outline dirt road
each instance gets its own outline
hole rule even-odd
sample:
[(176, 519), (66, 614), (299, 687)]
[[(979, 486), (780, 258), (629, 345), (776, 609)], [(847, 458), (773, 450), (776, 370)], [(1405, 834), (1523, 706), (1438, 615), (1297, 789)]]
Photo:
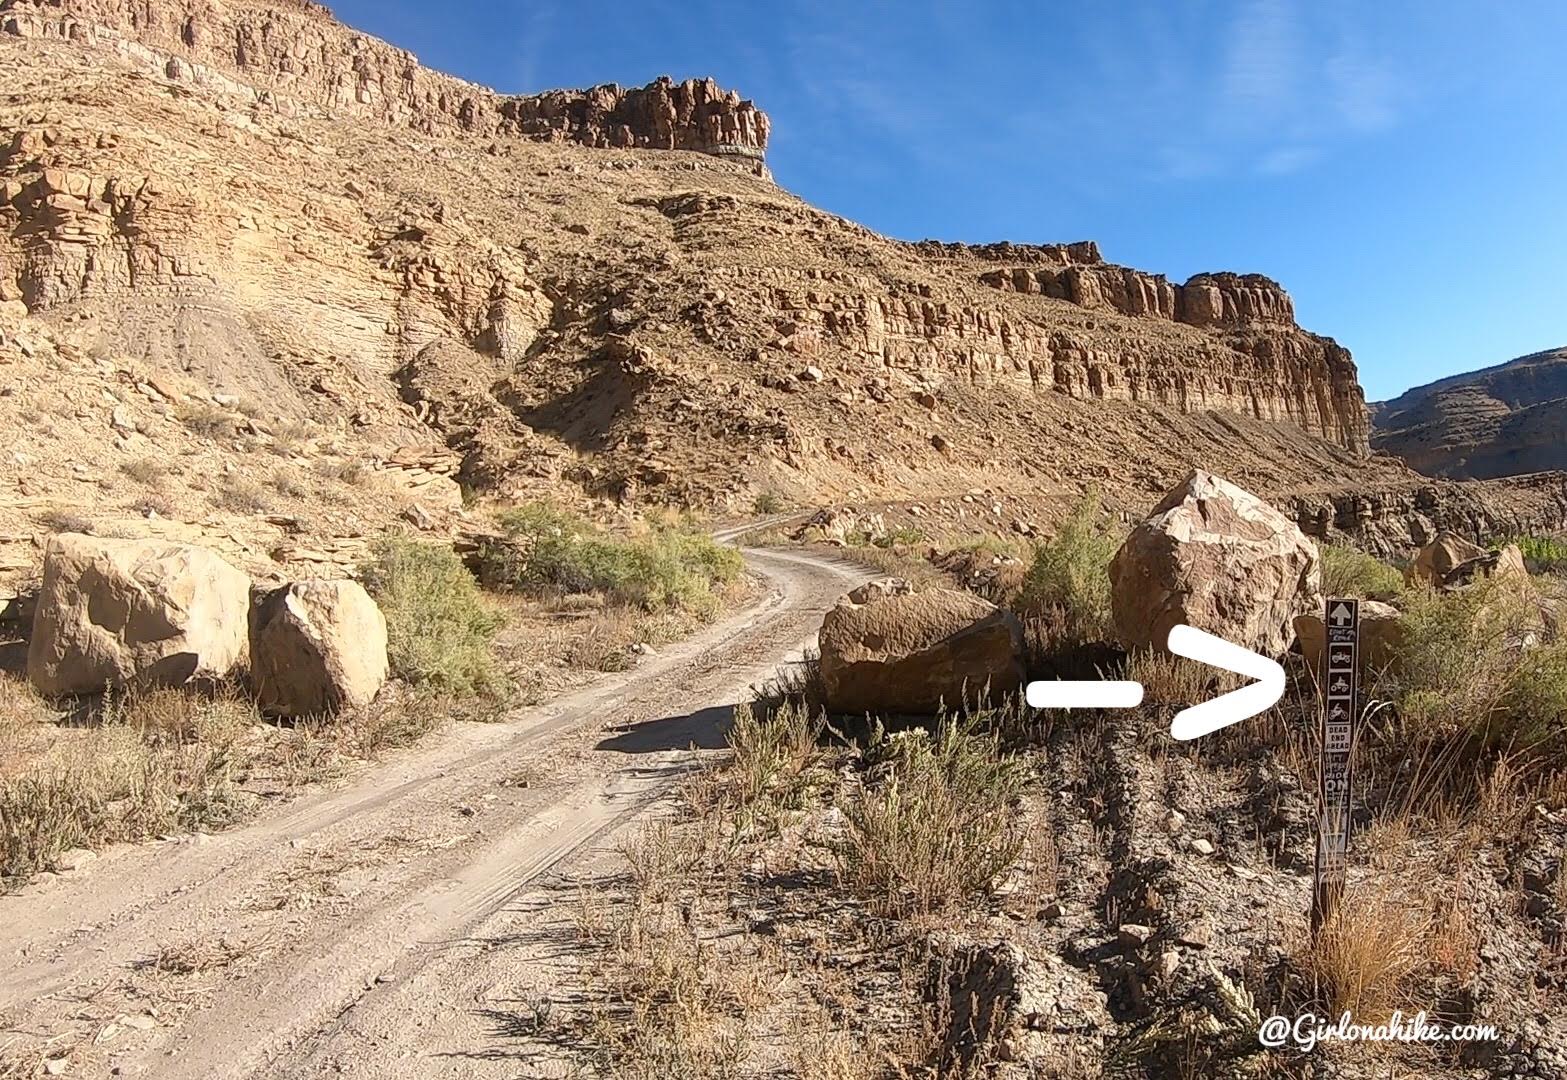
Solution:
[(504, 919), (511, 933), (527, 933), (528, 906), (514, 903), (564, 862), (603, 848), (701, 756), (722, 745), (721, 727), (732, 705), (812, 642), (824, 610), (865, 571), (853, 565), (802, 553), (751, 550), (746, 559), (769, 587), (752, 607), (620, 675), (499, 724), (454, 726), (339, 790), (303, 798), (270, 817), (229, 833), (122, 849), (73, 875), (0, 899), (0, 1076), (46, 1063), (70, 1076), (255, 1077), (338, 1075), (417, 1077), (534, 1075), (487, 1050), (492, 1034), (452, 965), (498, 939), (485, 926)]

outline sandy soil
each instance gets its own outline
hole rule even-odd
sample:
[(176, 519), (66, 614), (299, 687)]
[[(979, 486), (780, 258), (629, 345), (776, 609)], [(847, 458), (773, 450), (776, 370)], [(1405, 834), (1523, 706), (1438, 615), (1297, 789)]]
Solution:
[[(484, 958), (500, 927), (514, 940), (550, 914), (533, 902), (552, 871), (604, 849), (704, 754), (719, 749), (731, 705), (812, 643), (824, 609), (867, 571), (820, 555), (750, 550), (747, 561), (771, 587), (751, 608), (662, 653), (638, 669), (494, 725), (460, 724), (343, 789), (303, 798), (271, 817), (228, 834), (179, 838), (110, 853), (85, 870), (0, 899), (0, 1075), (31, 1075), (42, 1066), (80, 1076), (235, 1077), (311, 1076), (342, 1072), (363, 1076), (516, 1076), (518, 1064), (491, 1052), (498, 1037), (486, 1020)], [(531, 951), (507, 951), (509, 974), (521, 979)]]

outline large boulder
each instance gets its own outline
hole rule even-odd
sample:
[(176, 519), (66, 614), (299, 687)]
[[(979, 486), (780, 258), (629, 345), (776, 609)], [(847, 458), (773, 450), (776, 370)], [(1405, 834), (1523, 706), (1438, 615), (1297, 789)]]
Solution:
[[(1390, 665), (1402, 639), (1404, 627), (1401, 613), (1392, 605), (1372, 600), (1361, 600), (1359, 606), (1359, 635), (1362, 672), (1377, 673)], [(1294, 625), (1304, 659), (1311, 670), (1320, 677), (1322, 672), (1322, 658), (1327, 643), (1323, 612), (1319, 611), (1297, 616)]]
[(153, 539), (126, 540), (63, 533), (51, 538), (45, 553), (42, 585), (36, 606), (28, 657), (29, 677), (40, 692), (51, 695), (89, 693), (132, 683), (169, 686), (230, 675), (246, 656), (250, 582), (248, 576), (205, 548)]
[(1515, 544), (1508, 544), (1496, 551), (1485, 551), (1452, 567), (1439, 584), (1445, 588), (1460, 588), (1482, 578), (1494, 578), (1533, 592), (1526, 562), (1520, 548)]
[(1111, 562), (1112, 612), (1118, 635), (1126, 647), (1164, 650), (1170, 628), (1184, 623), (1265, 655), (1280, 656), (1294, 642), (1293, 618), (1321, 607), (1321, 580), (1317, 547), (1287, 517), (1257, 497), (1212, 474), (1198, 471), (1166, 496), (1131, 533)]
[(260, 706), (270, 713), (295, 717), (325, 714), (371, 702), (388, 677), (387, 626), (382, 612), (362, 586), (350, 580), (307, 580), (289, 584), (266, 595), (252, 612), (251, 635), (252, 675)]
[(1448, 583), (1448, 579), (1459, 566), (1486, 556), (1487, 551), (1451, 530), (1443, 530), (1429, 543), (1422, 547), (1405, 571), (1405, 581), (1413, 585), (1422, 583), (1440, 587)]
[(1013, 615), (970, 593), (944, 589), (911, 590), (904, 582), (883, 581), (860, 587), (840, 600), (826, 615), (819, 636), (821, 673), (829, 709), (846, 713), (877, 712), (929, 714), (976, 699), (988, 684), (993, 694), (1015, 691), (1024, 679), (1022, 626)]

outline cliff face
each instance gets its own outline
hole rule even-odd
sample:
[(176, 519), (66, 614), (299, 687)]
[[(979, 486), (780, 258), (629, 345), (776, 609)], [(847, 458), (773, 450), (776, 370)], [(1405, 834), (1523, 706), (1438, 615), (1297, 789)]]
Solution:
[(1401, 458), (1427, 475), (1461, 478), (1487, 478), (1567, 468), (1567, 347), (1524, 356), (1506, 363), (1411, 389), (1400, 397), (1374, 406), (1373, 446)]
[(449, 129), (481, 137), (510, 136), (544, 140), (566, 140), (592, 146), (690, 150), (762, 161), (770, 127), (765, 113), (708, 79), (675, 83), (665, 77), (643, 88), (626, 89), (610, 84), (583, 90), (558, 90), (532, 96), (506, 96), (421, 66), (413, 54), (349, 29), (333, 19), (326, 8), (300, 0), (265, 5), (211, 0), (3, 0), (0, 4), (0, 33), (108, 46), (175, 81), (252, 94), (284, 110), (308, 106), (341, 115), (374, 119), (426, 133)]
[[(319, 7), (104, 0), (0, 0), (0, 76), (10, 89), (0, 108), (0, 359), (14, 393), (0, 398), (0, 424), (52, 452), (0, 464), (0, 480), (58, 492), (69, 502), (103, 497), (71, 468), (86, 452), (113, 473), (119, 458), (165, 453), (159, 426), (106, 429), (123, 394), (161, 371), (256, 410), (332, 427), (348, 452), (381, 462), (403, 445), (439, 446), (444, 469), (478, 492), (518, 499), (543, 494), (748, 510), (760, 491), (798, 501), (973, 498), (971, 527), (1010, 527), (983, 492), (1059, 501), (1089, 488), (1136, 508), (1202, 466), (1271, 497), (1377, 489), (1396, 516), (1418, 476), (1367, 453), (1362, 397), (1347, 352), (1295, 325), (1288, 297), (1267, 278), (1211, 273), (1181, 284), (1105, 262), (1093, 243), (1042, 246), (900, 243), (807, 205), (759, 176), (753, 160), (712, 150), (765, 145), (763, 114), (702, 82), (508, 99), (419, 67), (407, 54), (335, 24)], [(16, 346), (33, 339), (111, 382), (103, 392), (83, 390)], [(1324, 530), (1362, 526), (1357, 511), (1331, 509)], [(1377, 517), (1376, 536), (1415, 535)]]

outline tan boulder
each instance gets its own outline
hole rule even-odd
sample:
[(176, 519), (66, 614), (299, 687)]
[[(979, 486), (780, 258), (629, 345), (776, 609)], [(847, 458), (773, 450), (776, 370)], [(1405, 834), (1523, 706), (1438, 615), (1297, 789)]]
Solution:
[(1293, 618), (1321, 607), (1321, 580), (1317, 547), (1289, 519), (1261, 499), (1214, 475), (1199, 470), (1166, 496), (1130, 534), (1111, 562), (1112, 610), (1116, 631), (1126, 647), (1164, 650), (1170, 628), (1184, 623), (1272, 657), (1284, 653), (1294, 641)]
[(1429, 543), (1422, 547), (1405, 572), (1406, 582), (1411, 584), (1424, 583), (1440, 587), (1447, 583), (1449, 577), (1456, 568), (1472, 560), (1486, 556), (1486, 550), (1450, 530), (1443, 530)]
[(362, 586), (353, 581), (314, 579), (292, 583), (267, 594), (252, 612), (251, 633), (252, 674), (260, 706), (270, 713), (292, 716), (331, 714), (343, 708), (369, 704), (388, 676), (387, 629), (383, 613)]
[(829, 708), (843, 713), (884, 712), (932, 714), (944, 704), (955, 708), (978, 697), (988, 683), (993, 696), (1016, 690), (1024, 679), (1022, 626), (1013, 615), (970, 593), (934, 588), (912, 593), (903, 582), (876, 582), (851, 592), (827, 613), (819, 635), (821, 672)]
[(205, 548), (159, 540), (119, 540), (72, 534), (54, 535), (47, 546), (28, 657), (28, 673), (35, 686), (46, 695), (89, 693), (134, 682), (157, 685), (173, 685), (230, 675), (246, 656), (250, 581), (248, 576)]
[(1496, 551), (1485, 551), (1453, 567), (1439, 584), (1447, 588), (1459, 588), (1469, 584), (1480, 578), (1492, 578), (1527, 588), (1529, 592), (1533, 592), (1526, 563), (1519, 547), (1515, 544), (1508, 544)]
[[(1403, 629), (1402, 614), (1392, 605), (1372, 600), (1362, 600), (1359, 605), (1360, 627), (1360, 654), (1363, 673), (1370, 674), (1386, 668), (1391, 661), (1402, 638)], [(1314, 613), (1297, 616), (1294, 625), (1304, 659), (1311, 670), (1320, 677), (1326, 640), (1323, 613), (1320, 609)]]

